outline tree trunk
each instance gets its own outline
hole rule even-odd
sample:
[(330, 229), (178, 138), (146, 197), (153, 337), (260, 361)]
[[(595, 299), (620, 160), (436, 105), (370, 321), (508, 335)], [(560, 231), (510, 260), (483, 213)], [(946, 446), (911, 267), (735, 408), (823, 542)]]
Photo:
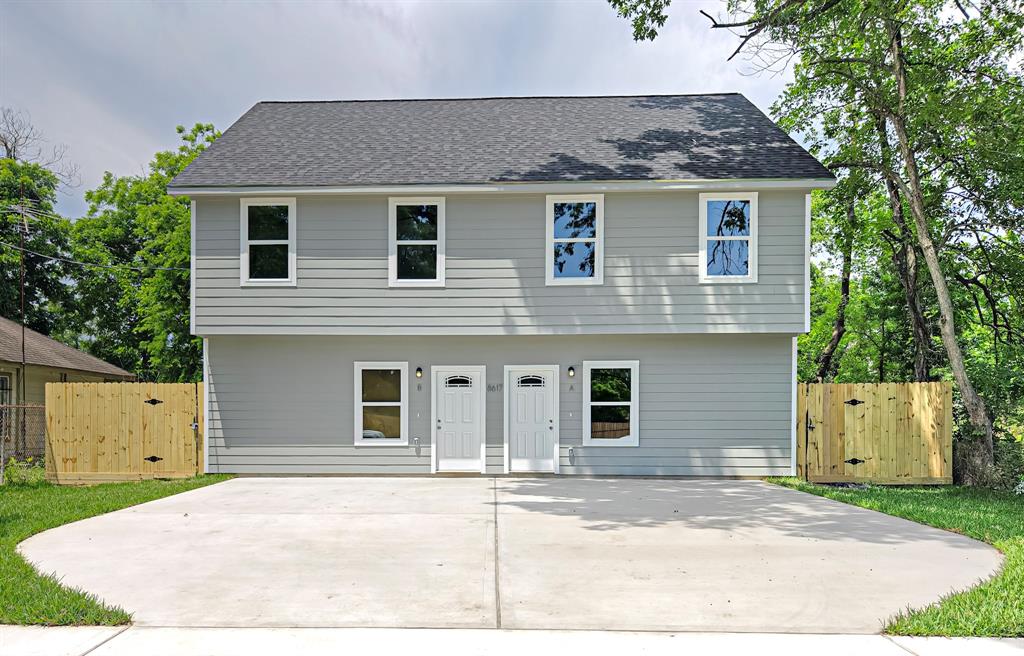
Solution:
[(847, 224), (842, 249), (841, 295), (837, 308), (834, 328), (829, 342), (819, 357), (818, 364), (817, 380), (824, 381), (832, 375), (835, 368), (834, 356), (845, 333), (846, 308), (849, 302), (853, 244), (856, 227), (856, 215), (852, 200), (847, 207)]
[(889, 194), (894, 220), (898, 227), (900, 240), (894, 247), (893, 254), (894, 263), (904, 294), (914, 342), (914, 381), (926, 381), (930, 379), (927, 358), (930, 336), (918, 293), (918, 267), (917, 254), (912, 242), (913, 236), (908, 227), (903, 212), (903, 205), (896, 185), (887, 179), (886, 184)]
[(905, 184), (906, 189), (902, 190), (907, 197), (916, 229), (917, 238), (936, 293), (940, 314), (940, 333), (950, 364), (954, 378), (960, 391), (971, 424), (981, 439), (980, 465), (991, 467), (994, 463), (994, 430), (985, 402), (974, 387), (967, 374), (963, 354), (957, 339), (953, 304), (945, 276), (942, 270), (937, 251), (929, 230), (922, 183), (916, 160), (916, 154), (910, 142), (903, 114), (906, 91), (906, 74), (903, 61), (901, 35), (900, 30), (890, 23), (891, 45), (893, 60), (892, 66), (900, 101), (898, 110), (890, 114), (889, 118), (897, 138), (907, 179), (892, 181)]
[[(917, 253), (913, 245), (914, 236), (907, 223), (898, 186), (888, 177), (884, 177), (893, 219), (899, 230), (899, 243), (893, 246), (893, 259), (901, 286), (903, 290), (911, 326), (914, 345), (914, 381), (926, 381), (930, 378), (927, 360), (931, 338), (918, 293), (918, 266)], [(891, 166), (891, 146), (889, 142), (884, 119), (876, 114), (876, 127), (880, 141), (882, 160), (887, 169)]]

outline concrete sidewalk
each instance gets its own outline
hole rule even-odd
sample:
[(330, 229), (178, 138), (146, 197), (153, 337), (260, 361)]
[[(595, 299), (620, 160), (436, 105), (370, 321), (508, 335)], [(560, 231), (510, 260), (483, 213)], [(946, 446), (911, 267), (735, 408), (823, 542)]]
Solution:
[(1024, 639), (944, 638), (911, 638), (859, 635), (773, 634), (751, 633), (644, 633), (581, 631), (535, 631), (480, 629), (379, 629), (249, 628), (73, 627), (42, 628), (0, 626), (0, 652), (5, 656), (162, 656), (254, 656), (296, 653), (311, 656), (368, 651), (385, 654), (404, 653), (487, 656), (520, 656), (524, 653), (584, 653), (590, 656), (637, 654), (653, 656), (688, 654), (756, 654), (760, 656), (795, 656), (828, 654), (832, 656), (948, 656), (1005, 656), (1024, 653)]

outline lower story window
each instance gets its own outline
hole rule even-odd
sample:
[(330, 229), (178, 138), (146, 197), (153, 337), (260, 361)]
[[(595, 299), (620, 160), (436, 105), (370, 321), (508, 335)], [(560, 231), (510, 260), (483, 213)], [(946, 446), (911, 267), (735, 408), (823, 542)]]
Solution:
[(408, 364), (404, 362), (355, 362), (355, 427), (354, 444), (359, 445), (408, 445), (408, 401), (407, 382)]
[(638, 417), (639, 399), (639, 361), (588, 361), (583, 363), (584, 373), (584, 389), (583, 444), (597, 446), (637, 446), (639, 442)]

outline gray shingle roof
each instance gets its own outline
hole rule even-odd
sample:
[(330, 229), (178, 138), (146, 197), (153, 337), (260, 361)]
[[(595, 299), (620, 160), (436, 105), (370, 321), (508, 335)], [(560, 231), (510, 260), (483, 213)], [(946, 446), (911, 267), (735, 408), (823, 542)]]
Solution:
[(362, 186), (574, 181), (799, 178), (833, 178), (827, 170), (741, 94), (614, 97), (543, 97), (425, 100), (305, 102), (263, 102), (256, 104), (172, 182), (171, 187), (270, 186)]
[[(59, 342), (30, 329), (25, 329), (26, 363), (34, 365), (39, 365), (71, 370), (91, 372), (117, 378), (134, 378), (133, 374), (107, 362)], [(0, 316), (0, 362), (21, 363), (21, 324)]]

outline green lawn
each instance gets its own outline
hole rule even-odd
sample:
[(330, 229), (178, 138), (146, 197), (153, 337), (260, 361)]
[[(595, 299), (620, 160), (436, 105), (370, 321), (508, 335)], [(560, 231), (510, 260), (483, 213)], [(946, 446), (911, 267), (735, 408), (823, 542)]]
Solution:
[(957, 486), (841, 488), (812, 484), (796, 479), (769, 479), (773, 483), (963, 534), (991, 544), (1004, 553), (1006, 560), (1002, 572), (992, 579), (964, 592), (948, 596), (932, 606), (917, 610), (911, 609), (891, 619), (886, 631), (892, 634), (922, 636), (991, 636), (1024, 637), (1024, 497), (990, 490)]
[(65, 487), (47, 484), (36, 472), (27, 481), (0, 486), (0, 624), (85, 625), (116, 625), (129, 623), (131, 617), (125, 610), (103, 604), (90, 594), (63, 586), (54, 577), (41, 575), (15, 551), (16, 544), (34, 534), (68, 523), (226, 480), (229, 476), (204, 476), (188, 479), (104, 484), (88, 487)]

